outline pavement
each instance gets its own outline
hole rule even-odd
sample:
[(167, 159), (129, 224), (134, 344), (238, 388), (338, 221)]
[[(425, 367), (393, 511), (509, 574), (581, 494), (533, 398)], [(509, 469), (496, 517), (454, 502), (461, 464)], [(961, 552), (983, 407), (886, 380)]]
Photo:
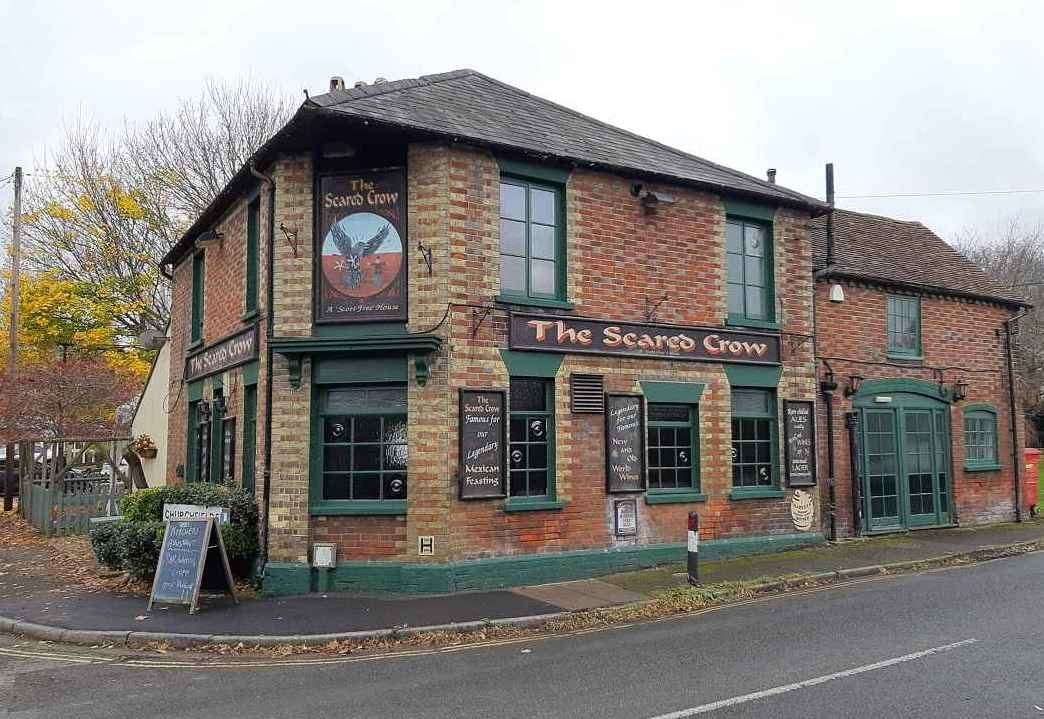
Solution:
[[(0, 629), (47, 638), (96, 643), (97, 637), (62, 637), (46, 628), (124, 633), (184, 634), (199, 637), (262, 637), (277, 641), (281, 638), (366, 632), (382, 633), (420, 627), (477, 624), (493, 620), (526, 622), (564, 612), (638, 602), (670, 587), (686, 584), (683, 564), (595, 579), (505, 590), (428, 596), (384, 597), (329, 593), (292, 597), (248, 599), (235, 606), (228, 597), (204, 597), (200, 613), (189, 615), (185, 607), (156, 605), (150, 613), (143, 597), (91, 591), (38, 576), (0, 575)], [(971, 529), (934, 530), (846, 541), (782, 553), (702, 563), (700, 579), (707, 583), (818, 573), (926, 559), (996, 546), (1044, 539), (1044, 521), (1036, 521)], [(9, 558), (8, 550), (0, 547), (0, 563)], [(15, 626), (15, 621), (43, 627)]]
[(773, 595), (692, 615), (584, 632), (434, 649), (413, 648), (388, 655), (240, 659), (173, 652), (133, 654), (126, 649), (72, 647), (0, 637), (0, 714), (26, 719), (75, 716), (79, 719), (202, 719), (217, 716), (246, 716), (262, 719), (349, 717), (518, 718), (680, 719), (688, 716), (797, 718), (842, 716), (854, 719), (893, 717), (1039, 717), (1044, 711), (1044, 627), (1038, 619), (1044, 602), (1044, 551), (1012, 558), (903, 575), (886, 575), (794, 593)]

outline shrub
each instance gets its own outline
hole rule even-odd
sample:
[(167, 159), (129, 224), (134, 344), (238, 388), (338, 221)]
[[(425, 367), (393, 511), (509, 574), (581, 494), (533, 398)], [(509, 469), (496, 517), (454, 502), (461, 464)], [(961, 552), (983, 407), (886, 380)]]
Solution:
[(233, 573), (241, 578), (249, 575), (259, 550), (258, 537), (258, 511), (252, 495), (242, 489), (204, 483), (192, 483), (186, 485), (154, 488), (130, 493), (121, 499), (120, 506), (123, 520), (94, 527), (90, 533), (92, 548), (99, 563), (111, 568), (126, 571), (135, 579), (147, 579), (154, 573), (161, 549), (165, 526), (162, 520), (163, 504), (186, 504), (227, 507), (230, 512), (230, 523), (222, 526), (222, 536)]

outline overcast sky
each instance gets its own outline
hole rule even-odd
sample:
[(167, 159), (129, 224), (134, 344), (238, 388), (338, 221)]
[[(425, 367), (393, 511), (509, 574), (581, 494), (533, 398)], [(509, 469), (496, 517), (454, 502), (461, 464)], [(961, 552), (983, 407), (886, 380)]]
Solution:
[[(896, 3), (596, 2), (360, 2), (270, 2), (237, 0), (104, 2), (0, 0), (0, 182), (19, 163), (31, 171), (71, 118), (85, 112), (107, 126), (149, 118), (181, 97), (195, 95), (207, 77), (260, 79), (303, 99), (302, 88), (324, 92), (330, 75), (341, 74), (347, 81), (403, 78), (469, 67), (599, 118), (733, 168), (762, 176), (767, 167), (777, 167), (779, 183), (822, 197), (824, 162), (835, 162), (839, 195), (1044, 189), (1044, 95), (1042, 91), (1044, 3)], [(1030, 223), (1044, 222), (1044, 192), (1003, 195), (839, 200), (838, 206), (923, 221), (948, 239), (967, 226), (988, 230), (1017, 213)], [(0, 188), (0, 208), (10, 203), (10, 182)]]

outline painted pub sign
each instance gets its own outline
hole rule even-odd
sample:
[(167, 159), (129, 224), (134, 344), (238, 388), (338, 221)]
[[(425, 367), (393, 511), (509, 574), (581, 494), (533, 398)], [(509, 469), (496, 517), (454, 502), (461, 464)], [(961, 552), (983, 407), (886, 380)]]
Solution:
[(390, 169), (321, 177), (319, 197), (319, 245), (318, 291), (316, 319), (320, 322), (358, 322), (407, 319), (406, 207), (404, 175), (402, 169)]
[(737, 362), (755, 364), (779, 364), (781, 355), (779, 335), (718, 329), (605, 321), (574, 317), (560, 317), (517, 313), (511, 315), (509, 342), (512, 349), (589, 354), (604, 354), (697, 361)]

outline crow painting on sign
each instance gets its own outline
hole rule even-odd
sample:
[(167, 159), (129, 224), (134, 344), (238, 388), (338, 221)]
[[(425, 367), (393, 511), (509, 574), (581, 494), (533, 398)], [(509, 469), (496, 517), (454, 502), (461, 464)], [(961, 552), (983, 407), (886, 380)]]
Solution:
[(317, 319), (321, 321), (346, 322), (402, 319), (406, 318), (405, 231), (403, 179), (399, 169), (325, 177), (321, 181), (320, 206), (319, 291)]

